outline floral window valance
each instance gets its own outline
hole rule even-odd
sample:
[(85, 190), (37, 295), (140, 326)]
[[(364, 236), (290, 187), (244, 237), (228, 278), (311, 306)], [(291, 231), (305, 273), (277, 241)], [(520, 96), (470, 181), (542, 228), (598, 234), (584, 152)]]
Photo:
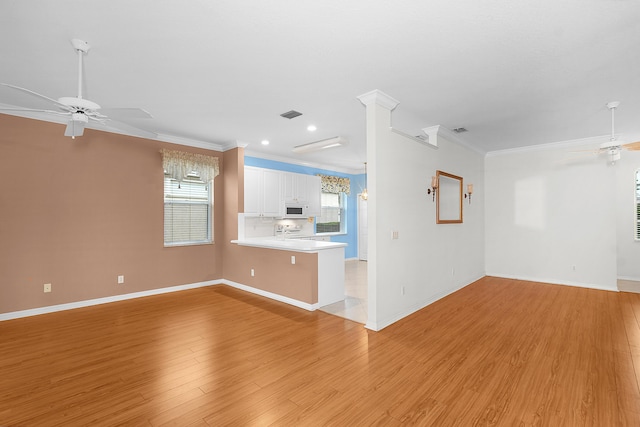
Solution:
[(349, 178), (345, 178), (334, 176), (330, 176), (318, 174), (321, 179), (321, 191), (327, 193), (335, 193), (333, 194), (343, 193), (350, 194), (350, 182)]
[(203, 182), (207, 183), (213, 180), (219, 173), (219, 161), (217, 157), (166, 149), (161, 149), (161, 153), (163, 161), (163, 167), (166, 174), (181, 183), (189, 174), (195, 172)]

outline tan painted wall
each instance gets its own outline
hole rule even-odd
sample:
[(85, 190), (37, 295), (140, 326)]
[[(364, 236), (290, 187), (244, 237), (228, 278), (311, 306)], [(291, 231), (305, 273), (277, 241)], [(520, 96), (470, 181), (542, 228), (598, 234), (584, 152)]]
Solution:
[[(216, 244), (167, 248), (163, 247), (163, 175), (159, 148), (168, 147), (221, 157), (221, 153), (91, 130), (74, 140), (63, 136), (65, 126), (0, 114), (0, 173), (2, 184), (0, 195), (0, 313), (15, 311), (217, 279), (222, 279), (222, 245), (217, 242), (224, 235), (222, 203), (216, 203), (214, 210), (214, 234)], [(222, 200), (224, 180), (219, 177), (214, 181), (215, 201)], [(53, 293), (43, 293), (43, 283), (52, 283)], [(125, 285), (117, 285), (117, 275), (125, 275)], [(221, 162), (222, 176), (225, 162)]]
[[(237, 237), (237, 213), (244, 210), (244, 153), (242, 147), (223, 153), (91, 130), (74, 140), (63, 136), (65, 126), (0, 114), (0, 175), (2, 182), (0, 193), (0, 313), (4, 313), (213, 280), (226, 279), (309, 303), (317, 303), (317, 255), (237, 246), (229, 242)], [(214, 185), (214, 244), (167, 248), (163, 247), (163, 178), (159, 150), (166, 147), (216, 156), (221, 159), (221, 172)], [(43, 283), (52, 283), (53, 293), (43, 293)], [(125, 275), (125, 285), (117, 285), (117, 275)], [(290, 265), (290, 255), (296, 255), (296, 265)], [(251, 267), (257, 272), (255, 277), (250, 276)]]
[[(317, 254), (311, 253), (305, 253), (231, 245), (225, 264), (225, 279), (266, 291), (281, 295), (311, 304), (318, 302), (317, 286), (318, 282), (318, 265)], [(291, 265), (291, 255), (296, 256), (296, 265)], [(255, 278), (250, 275), (251, 267), (255, 271)]]
[[(224, 266), (223, 270), (224, 278), (231, 281), (281, 295), (311, 304), (318, 302), (317, 287), (318, 281), (317, 254), (312, 254), (238, 246), (229, 242), (238, 238), (238, 212), (244, 212), (244, 155), (243, 148), (224, 152), (225, 174), (225, 221)], [(296, 265), (291, 265), (291, 255), (296, 256)], [(251, 277), (250, 272), (253, 267), (256, 276)]]

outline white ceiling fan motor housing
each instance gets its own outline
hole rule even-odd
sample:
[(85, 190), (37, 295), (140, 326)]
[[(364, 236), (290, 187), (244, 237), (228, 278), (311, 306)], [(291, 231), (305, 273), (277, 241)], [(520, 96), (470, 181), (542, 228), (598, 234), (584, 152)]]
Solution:
[(76, 110), (87, 111), (95, 111), (100, 109), (102, 107), (96, 103), (83, 98), (73, 97), (62, 97), (58, 99), (59, 103), (67, 106)]

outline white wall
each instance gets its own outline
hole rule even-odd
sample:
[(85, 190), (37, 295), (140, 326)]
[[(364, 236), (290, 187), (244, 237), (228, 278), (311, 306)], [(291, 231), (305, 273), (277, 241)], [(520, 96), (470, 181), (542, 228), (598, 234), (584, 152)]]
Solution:
[(486, 271), (488, 275), (613, 290), (616, 290), (617, 215), (616, 172), (618, 165), (608, 165), (604, 158), (577, 151), (597, 147), (600, 141), (584, 141), (584, 144), (564, 144), (558, 148), (549, 145), (536, 149), (487, 154), (485, 165), (486, 211)]
[[(635, 220), (635, 171), (640, 169), (640, 152), (624, 151), (616, 165), (616, 180), (617, 232), (617, 274), (619, 279), (640, 281), (640, 241), (634, 240)], [(639, 140), (636, 137), (634, 141)]]
[[(435, 149), (393, 132), (390, 128), (391, 110), (374, 103), (367, 106), (367, 146), (369, 206), (369, 317), (366, 327), (379, 330), (390, 324), (484, 276), (484, 202), (483, 175), (484, 159), (482, 155), (454, 143), (438, 138), (439, 148)], [(473, 203), (464, 202), (464, 222), (460, 224), (435, 224), (435, 204), (426, 192), (437, 169), (463, 177), (465, 184), (474, 183)], [(392, 231), (398, 231), (398, 240), (392, 240)]]

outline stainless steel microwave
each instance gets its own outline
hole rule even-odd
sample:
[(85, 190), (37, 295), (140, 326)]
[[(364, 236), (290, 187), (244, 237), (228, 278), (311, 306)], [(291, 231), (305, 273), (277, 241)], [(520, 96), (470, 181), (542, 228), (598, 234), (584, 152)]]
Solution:
[(308, 206), (303, 204), (293, 203), (285, 203), (285, 211), (284, 218), (306, 218), (307, 214)]

